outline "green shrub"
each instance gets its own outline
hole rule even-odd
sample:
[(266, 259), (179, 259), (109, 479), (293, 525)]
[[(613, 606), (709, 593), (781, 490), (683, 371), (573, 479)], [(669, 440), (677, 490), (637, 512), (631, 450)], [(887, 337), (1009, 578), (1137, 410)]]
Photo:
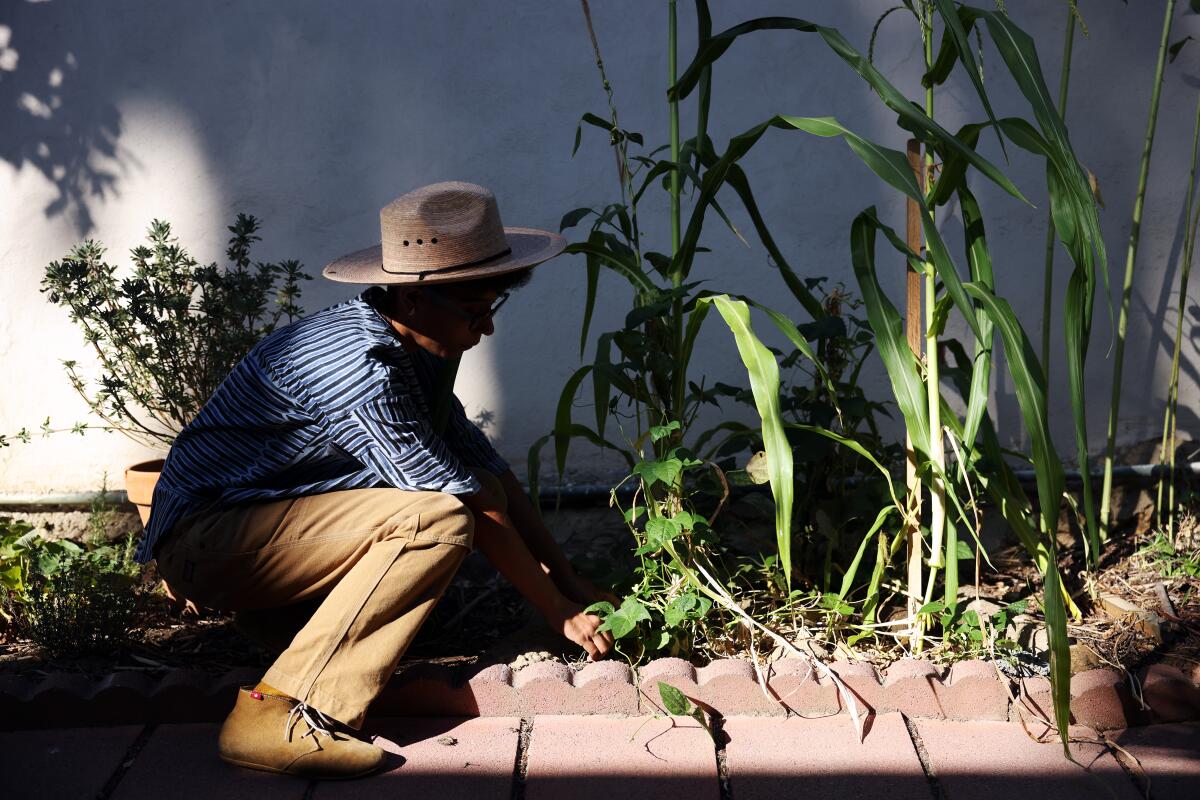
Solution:
[(134, 537), (130, 535), (115, 545), (91, 536), (86, 547), (69, 540), (47, 540), (24, 522), (0, 518), (0, 613), (15, 635), (31, 640), (48, 658), (71, 657), (105, 651), (121, 645), (137, 626), (141, 602), (140, 584), (141, 568), (133, 559)]
[[(65, 308), (94, 351), (100, 366), (96, 379), (90, 386), (74, 361), (63, 362), (72, 385), (109, 428), (148, 444), (171, 444), (179, 431), (194, 417), (218, 385), (254, 344), (282, 322), (290, 322), (304, 313), (298, 304), (302, 281), (310, 279), (298, 261), (256, 262), (251, 259), (252, 244), (260, 240), (258, 219), (241, 213), (230, 227), (228, 250), (229, 268), (200, 264), (177, 242), (167, 221), (153, 220), (145, 244), (131, 249), (132, 272), (123, 277), (105, 259), (105, 247), (91, 239), (74, 247), (66, 257), (47, 266), (42, 286), (50, 301)], [(31, 434), (25, 429), (10, 439), (27, 440)]]

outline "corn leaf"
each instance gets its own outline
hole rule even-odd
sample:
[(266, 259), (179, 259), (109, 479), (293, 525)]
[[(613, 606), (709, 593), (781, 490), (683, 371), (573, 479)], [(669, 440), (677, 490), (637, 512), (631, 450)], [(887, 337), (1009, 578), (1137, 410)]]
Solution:
[(792, 450), (783, 428), (779, 399), (780, 386), (778, 364), (773, 354), (756, 336), (750, 324), (748, 304), (719, 294), (711, 299), (732, 332), (740, 355), (747, 369), (755, 402), (762, 424), (762, 437), (767, 455), (771, 489), (775, 504), (775, 522), (778, 556), (789, 590), (791, 586), (791, 526), (794, 483)]
[(738, 37), (757, 31), (768, 30), (793, 30), (805, 33), (817, 33), (832, 50), (869, 84), (887, 106), (899, 115), (901, 125), (924, 139), (933, 138), (943, 140), (951, 147), (957, 149), (982, 173), (1014, 197), (1027, 202), (1024, 196), (998, 168), (972, 150), (956, 142), (948, 132), (926, 114), (893, 85), (835, 29), (819, 25), (797, 18), (768, 17), (751, 20), (732, 27), (707, 39), (676, 84), (668, 90), (669, 97), (683, 99), (694, 89), (704, 69), (709, 66), (727, 50)]

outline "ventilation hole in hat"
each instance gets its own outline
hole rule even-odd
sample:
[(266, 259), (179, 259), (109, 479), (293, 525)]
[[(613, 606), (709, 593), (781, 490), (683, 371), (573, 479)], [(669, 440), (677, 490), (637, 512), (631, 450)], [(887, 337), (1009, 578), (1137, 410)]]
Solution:
[(403, 240), (403, 246), (407, 247), (408, 245), (409, 247), (409, 241), (407, 240)]
[(431, 244), (437, 244), (438, 240), (437, 238), (432, 238), (431, 240)]
[(422, 239), (417, 239), (416, 241), (418, 245), (423, 245), (423, 243), (424, 243)]

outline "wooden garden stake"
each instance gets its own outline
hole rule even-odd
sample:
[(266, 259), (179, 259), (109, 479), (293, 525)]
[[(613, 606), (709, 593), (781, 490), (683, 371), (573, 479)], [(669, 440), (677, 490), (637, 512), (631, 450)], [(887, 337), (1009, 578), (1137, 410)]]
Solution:
[[(908, 515), (907, 520), (907, 582), (909, 587), (907, 609), (910, 617), (915, 617), (921, 603), (920, 590), (922, 583), (922, 552), (920, 532), (920, 511), (922, 504), (921, 484), (917, 476), (916, 454), (910, 432), (906, 432), (906, 479)], [(922, 276), (906, 260), (906, 311), (905, 315), (906, 337), (911, 351), (919, 363), (921, 358), (923, 338), (921, 304)], [(920, 252), (922, 238), (920, 209), (916, 200), (908, 198), (906, 212), (906, 238), (909, 248), (915, 252)], [(908, 160), (917, 176), (919, 186), (924, 187), (923, 163), (919, 141), (910, 138), (907, 143)], [(913, 631), (918, 630), (914, 620)]]

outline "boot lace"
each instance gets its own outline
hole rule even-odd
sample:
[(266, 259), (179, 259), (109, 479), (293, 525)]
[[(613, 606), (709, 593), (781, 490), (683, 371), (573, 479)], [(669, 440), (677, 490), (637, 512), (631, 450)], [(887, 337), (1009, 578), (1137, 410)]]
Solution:
[(285, 721), (284, 732), (285, 739), (289, 739), (294, 723), (301, 720), (307, 725), (308, 729), (300, 738), (302, 739), (319, 733), (335, 739), (337, 722), (322, 712), (302, 702), (297, 702), (292, 708)]

